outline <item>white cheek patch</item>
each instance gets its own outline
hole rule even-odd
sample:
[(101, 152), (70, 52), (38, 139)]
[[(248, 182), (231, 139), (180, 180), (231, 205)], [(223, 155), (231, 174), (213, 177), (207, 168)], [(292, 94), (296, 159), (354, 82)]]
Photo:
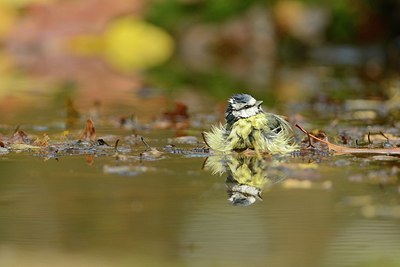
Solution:
[(255, 105), (256, 103), (256, 101), (253, 97), (251, 100), (250, 98), (249, 105)]
[(256, 115), (260, 112), (259, 108), (256, 106), (254, 106), (250, 108), (237, 111), (233, 111), (232, 114), (236, 117), (247, 118)]

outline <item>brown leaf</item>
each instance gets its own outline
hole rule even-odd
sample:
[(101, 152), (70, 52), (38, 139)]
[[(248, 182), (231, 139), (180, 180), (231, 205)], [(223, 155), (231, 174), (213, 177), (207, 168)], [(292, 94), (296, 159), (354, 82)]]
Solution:
[(49, 144), (50, 138), (47, 134), (43, 134), (43, 138), (36, 138), (36, 139), (33, 143), (34, 146), (47, 147)]
[(40, 148), (39, 146), (29, 145), (31, 144), (19, 143), (15, 143), (10, 145), (10, 148), (17, 151), (22, 151), (35, 150), (39, 150)]
[(327, 145), (330, 152), (334, 152), (336, 154), (374, 154), (395, 155), (400, 155), (400, 149), (399, 147), (389, 148), (356, 148), (346, 147), (330, 143), (329, 141), (321, 139), (310, 133), (301, 127), (300, 125), (296, 124), (296, 127), (302, 131), (303, 133), (307, 134), (310, 139), (316, 140)]
[(81, 134), (79, 138), (81, 140), (94, 141), (96, 140), (96, 136), (94, 124), (92, 120), (88, 118), (85, 129), (84, 130)]
[(186, 104), (179, 102), (175, 104), (175, 109), (172, 111), (168, 111), (164, 113), (164, 118), (172, 122), (180, 122), (188, 119), (189, 117), (189, 115), (187, 111), (188, 109)]
[(9, 139), (9, 143), (13, 144), (16, 143), (23, 143), (27, 144), (29, 141), (27, 134), (23, 131), (21, 130), (17, 130), (11, 138)]

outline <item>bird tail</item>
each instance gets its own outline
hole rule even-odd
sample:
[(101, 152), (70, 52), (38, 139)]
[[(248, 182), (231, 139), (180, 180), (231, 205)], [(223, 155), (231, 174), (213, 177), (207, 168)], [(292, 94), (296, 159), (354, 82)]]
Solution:
[(277, 153), (282, 154), (289, 153), (295, 151), (298, 147), (294, 140), (294, 135), (292, 127), (289, 124), (284, 118), (278, 115), (274, 114), (270, 114), (277, 123), (277, 126), (268, 133), (266, 137), (267, 149), (272, 153)]
[(204, 137), (206, 144), (212, 149), (216, 151), (226, 151), (227, 149), (225, 138), (225, 130), (224, 126), (221, 124), (218, 126), (212, 126), (211, 131), (209, 132), (205, 132)]

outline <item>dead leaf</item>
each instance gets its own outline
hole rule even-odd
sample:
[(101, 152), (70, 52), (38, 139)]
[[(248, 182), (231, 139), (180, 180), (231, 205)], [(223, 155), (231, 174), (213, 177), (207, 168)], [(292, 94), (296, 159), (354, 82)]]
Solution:
[(142, 159), (143, 157), (148, 158), (157, 158), (163, 155), (165, 153), (163, 152), (162, 152), (153, 147), (150, 147), (146, 141), (145, 141), (143, 137), (141, 137), (141, 141), (143, 142), (146, 147), (146, 148), (145, 152), (139, 154)]
[(25, 143), (25, 144), (29, 142), (28, 136), (25, 132), (21, 130), (17, 130), (11, 138), (9, 139), (9, 143), (13, 144), (16, 143)]
[(178, 122), (183, 121), (189, 118), (189, 115), (187, 111), (188, 109), (186, 104), (179, 102), (175, 104), (175, 109), (172, 111), (170, 111), (164, 112), (164, 118), (170, 121), (174, 122)]
[(140, 157), (151, 158), (156, 158), (160, 157), (165, 153), (161, 151), (160, 151), (155, 148), (149, 148), (151, 149), (140, 154)]
[(11, 144), (10, 148), (14, 150), (26, 151), (29, 150), (37, 150), (41, 148), (42, 147), (27, 144), (21, 143), (14, 143), (16, 144)]
[(96, 136), (94, 124), (92, 120), (88, 118), (85, 129), (84, 130), (81, 134), (79, 138), (81, 140), (91, 141), (95, 141), (96, 140)]
[(36, 139), (33, 143), (34, 146), (47, 147), (49, 144), (50, 138), (47, 134), (43, 134), (43, 138), (36, 138)]
[(390, 156), (384, 155), (375, 155), (377, 156), (373, 156), (372, 159), (378, 161), (398, 161), (399, 159), (399, 157)]
[(329, 152), (332, 152), (336, 154), (374, 154), (395, 155), (400, 155), (400, 149), (399, 147), (389, 148), (358, 148), (346, 147), (330, 143), (329, 141), (321, 139), (310, 133), (301, 127), (300, 125), (296, 124), (296, 127), (299, 129), (308, 136), (310, 140), (312, 139), (320, 142), (327, 145), (328, 147)]
[(4, 147), (0, 147), (0, 155), (8, 154), (9, 152), (9, 150), (8, 149)]
[(179, 102), (175, 104), (175, 109), (171, 111), (167, 111), (163, 113), (161, 120), (155, 122), (154, 124), (154, 128), (159, 129), (164, 129), (174, 127), (172, 128), (180, 129), (184, 129), (188, 128), (190, 124), (189, 121), (188, 106), (183, 103)]

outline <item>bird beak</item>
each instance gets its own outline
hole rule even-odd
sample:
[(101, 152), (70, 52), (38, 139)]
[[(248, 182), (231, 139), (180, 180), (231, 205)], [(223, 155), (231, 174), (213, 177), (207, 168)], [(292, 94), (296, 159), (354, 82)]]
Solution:
[(263, 102), (264, 101), (256, 101), (256, 106), (259, 107), (260, 107)]

